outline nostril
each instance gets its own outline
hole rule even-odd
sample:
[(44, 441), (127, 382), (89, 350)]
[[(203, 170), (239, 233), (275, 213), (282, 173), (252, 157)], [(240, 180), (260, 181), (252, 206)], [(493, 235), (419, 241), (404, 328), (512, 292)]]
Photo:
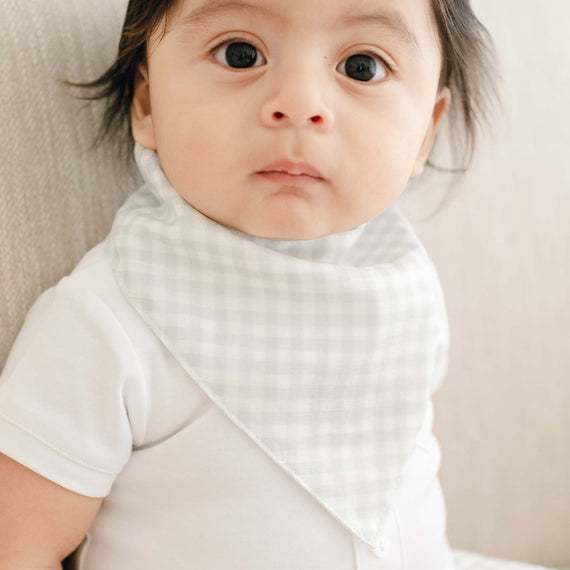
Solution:
[[(324, 123), (324, 119), (322, 115), (314, 115), (309, 118), (309, 121), (314, 124), (320, 124)], [(283, 113), (278, 111), (274, 111), (276, 112), (273, 112), (272, 116), (274, 120), (279, 120), (279, 121), (285, 118), (287, 116)]]

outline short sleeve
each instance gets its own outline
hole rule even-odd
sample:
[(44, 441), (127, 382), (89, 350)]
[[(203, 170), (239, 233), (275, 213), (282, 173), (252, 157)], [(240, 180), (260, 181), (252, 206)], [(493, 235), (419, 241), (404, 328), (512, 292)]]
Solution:
[(115, 478), (129, 459), (133, 444), (132, 422), (144, 405), (144, 394), (139, 390), (141, 372), (133, 349), (119, 322), (104, 300), (89, 289), (88, 275), (81, 274), (76, 278), (72, 274), (40, 297), (33, 306), (16, 341), (0, 380), (0, 451), (34, 471), (64, 487), (87, 496), (102, 497), (107, 495)]

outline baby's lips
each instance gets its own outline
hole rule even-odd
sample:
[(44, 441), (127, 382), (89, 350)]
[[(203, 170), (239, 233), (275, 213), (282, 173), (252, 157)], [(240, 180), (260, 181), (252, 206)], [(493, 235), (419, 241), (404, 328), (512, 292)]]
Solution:
[(281, 172), (292, 175), (304, 175), (316, 178), (323, 179), (323, 177), (320, 171), (310, 164), (306, 162), (289, 160), (279, 160), (272, 163), (263, 168), (259, 171), (260, 173), (269, 172)]

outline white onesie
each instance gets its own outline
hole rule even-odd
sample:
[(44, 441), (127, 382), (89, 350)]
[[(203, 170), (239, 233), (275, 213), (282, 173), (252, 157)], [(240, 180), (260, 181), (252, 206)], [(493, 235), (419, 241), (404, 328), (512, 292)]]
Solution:
[[(251, 322), (236, 321), (234, 338), (224, 329), (235, 322), (210, 330), (209, 312), (219, 309), (209, 294), (196, 305), (207, 317), (187, 309), (195, 295), (176, 297), (177, 288), (200, 287), (211, 278), (213, 291), (219, 285), (207, 264), (200, 266), (200, 283), (179, 264), (187, 252), (172, 257), (166, 283), (174, 288), (171, 299), (160, 281), (160, 268), (150, 266), (155, 252), (129, 258), (140, 275), (129, 283), (129, 266), (117, 262), (117, 224), (108, 241), (89, 252), (72, 274), (40, 297), (29, 314), (0, 382), (0, 450), (38, 473), (75, 492), (106, 499), (82, 549), (79, 564), (81, 570), (187, 568), (214, 570), (323, 570), (452, 570), (453, 563), (445, 532), (445, 507), (437, 476), (441, 451), (431, 432), (433, 411), (429, 397), (441, 380), (445, 368), (447, 325), (438, 282), (422, 249), (395, 207), (377, 225), (360, 228), (337, 238), (306, 244), (317, 260), (298, 257), (297, 244), (268, 244), (213, 225), (178, 201), (166, 217), (176, 222), (154, 236), (163, 246), (190, 222), (218, 244), (238, 245), (233, 258), (212, 256), (239, 271), (231, 279), (242, 279), (242, 266), (274, 260), (290, 281), (285, 288), (279, 280), (270, 294), (316, 283), (323, 295), (337, 295), (350, 309), (316, 302), (303, 305), (310, 317), (331, 326), (311, 328), (305, 314), (297, 315), (288, 344), (281, 335), (266, 353), (277, 350), (287, 370), (297, 371), (289, 378), (254, 345), (217, 371), (215, 339), (227, 332), (221, 350), (240, 341), (246, 349)], [(367, 237), (395, 228), (402, 233), (395, 242), (379, 243), (377, 256), (359, 258), (355, 271), (345, 269), (337, 250), (362, 252)], [(147, 204), (158, 203), (167, 184), (153, 156), (138, 153), (139, 164), (155, 194), (147, 194)], [(320, 377), (308, 355), (313, 345), (333, 363), (336, 350), (327, 351), (338, 336), (343, 356)], [(369, 367), (357, 344), (374, 340), (378, 322), (385, 342)], [(197, 322), (210, 344), (190, 341), (188, 354), (181, 352), (179, 322), (183, 333)], [(247, 313), (265, 339), (274, 315), (264, 322), (254, 303)], [(245, 276), (263, 292), (277, 273), (249, 273)], [(371, 316), (351, 296), (355, 292), (379, 306)], [(144, 296), (160, 290), (162, 305), (147, 308)], [(342, 367), (344, 355), (361, 364), (357, 375)], [(393, 284), (401, 282), (411, 288), (402, 301)], [(384, 296), (375, 297), (377, 283), (388, 283)], [(320, 285), (323, 270), (326, 284), (338, 278), (337, 289)], [(247, 287), (236, 298), (247, 307)], [(235, 307), (231, 304), (221, 318), (233, 317)], [(270, 415), (258, 402), (277, 406)], [(292, 301), (285, 314), (299, 310)], [(199, 351), (197, 362), (190, 350), (198, 345)], [(175, 197), (168, 194), (164, 202), (170, 207)], [(220, 288), (220, 301), (223, 305), (227, 290)], [(411, 338), (402, 325), (410, 320)], [(396, 390), (404, 385), (411, 389), (402, 395)], [(137, 211), (143, 193), (134, 196)], [(410, 259), (421, 268), (413, 274)], [(296, 282), (298, 267), (306, 271)], [(171, 216), (181, 207), (182, 217)], [(195, 320), (186, 325), (186, 313)], [(275, 421), (279, 411), (284, 423)]]
[(84, 258), (72, 274), (40, 297), (29, 314), (6, 367), (0, 385), (0, 450), (23, 464), (66, 488), (90, 496), (107, 496), (83, 550), (81, 570), (145, 570), (194, 568), (208, 570), (282, 570), (445, 569), (449, 555), (445, 534), (445, 508), (437, 476), (440, 460), (439, 446), (431, 433), (433, 409), (429, 408), (405, 473), (404, 482), (393, 505), (383, 551), (375, 553), (342, 526), (239, 430), (196, 385), (127, 302), (118, 288), (106, 259), (103, 244), (98, 246)]

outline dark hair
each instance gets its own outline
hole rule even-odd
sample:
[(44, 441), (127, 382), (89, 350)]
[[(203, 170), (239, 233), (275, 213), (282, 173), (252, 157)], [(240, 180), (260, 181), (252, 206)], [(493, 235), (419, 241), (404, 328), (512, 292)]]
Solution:
[(439, 34), (442, 51), (442, 66), (440, 78), (440, 87), (447, 86), (451, 90), (452, 101), (448, 114), (451, 132), (452, 153), (458, 165), (457, 171), (465, 171), (471, 163), (480, 129), (490, 122), (491, 109), (499, 101), (498, 88), (498, 75), (496, 57), (493, 41), (489, 33), (473, 13), (469, 0), (432, 0), (433, 10)]
[[(490, 108), (497, 99), (496, 67), (492, 38), (473, 13), (469, 0), (431, 0), (440, 40), (443, 60), (439, 87), (448, 86), (453, 97), (449, 113), (453, 157), (457, 165), (452, 171), (465, 171), (471, 162), (479, 130), (488, 120)], [(134, 143), (130, 130), (130, 107), (132, 102), (136, 69), (138, 65), (146, 60), (146, 49), (150, 35), (162, 25), (164, 34), (168, 29), (168, 18), (177, 0), (130, 0), (128, 6), (116, 60), (104, 74), (92, 82), (72, 85), (94, 89), (95, 94), (83, 98), (89, 100), (106, 99), (106, 106), (97, 142), (111, 136), (120, 138), (124, 149), (131, 151)]]
[(93, 101), (103, 99), (106, 103), (103, 119), (95, 142), (97, 144), (108, 138), (118, 138), (121, 150), (128, 152), (127, 158), (131, 159), (134, 142), (131, 133), (131, 124), (130, 109), (134, 94), (135, 75), (139, 64), (146, 62), (148, 41), (153, 32), (162, 24), (164, 34), (167, 31), (169, 16), (177, 0), (129, 0), (116, 58), (113, 64), (98, 78), (90, 82), (83, 83), (67, 82), (71, 86), (94, 90), (94, 94), (82, 97), (82, 99)]

